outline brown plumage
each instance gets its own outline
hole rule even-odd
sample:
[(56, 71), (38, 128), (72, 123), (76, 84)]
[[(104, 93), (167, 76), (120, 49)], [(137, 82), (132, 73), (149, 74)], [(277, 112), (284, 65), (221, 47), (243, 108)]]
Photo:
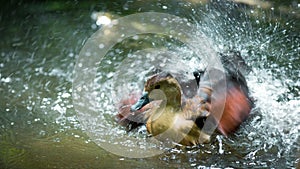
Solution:
[[(187, 83), (183, 84), (170, 74), (162, 72), (149, 78), (145, 84), (143, 97), (138, 101), (136, 95), (132, 95), (129, 99), (123, 101), (123, 106), (119, 107), (119, 112), (117, 118), (118, 123), (127, 127), (127, 130), (131, 130), (142, 124), (146, 124), (148, 133), (158, 139), (163, 141), (168, 140), (185, 145), (194, 145), (202, 143), (206, 143), (210, 141), (210, 134), (203, 127), (208, 119), (211, 123), (217, 125), (219, 131), (226, 136), (236, 130), (239, 126), (248, 116), (253, 106), (248, 94), (248, 89), (245, 78), (234, 62), (224, 59), (225, 55), (221, 55), (225, 70), (224, 76), (220, 76), (221, 72), (217, 69), (210, 69), (201, 74), (201, 78), (196, 78), (191, 86), (197, 86), (198, 82), (198, 89), (192, 91), (192, 95), (189, 91), (189, 96), (185, 95), (187, 89), (183, 88)], [(235, 54), (234, 57), (240, 57)], [(225, 87), (223, 82), (225, 82)]]

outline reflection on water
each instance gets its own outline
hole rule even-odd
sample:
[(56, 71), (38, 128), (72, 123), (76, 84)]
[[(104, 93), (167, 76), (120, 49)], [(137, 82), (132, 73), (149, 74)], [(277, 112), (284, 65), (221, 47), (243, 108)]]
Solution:
[[(237, 133), (227, 138), (216, 134), (211, 144), (200, 145), (196, 148), (172, 149), (161, 155), (145, 159), (132, 159), (120, 157), (109, 153), (99, 147), (86, 135), (77, 118), (72, 101), (72, 73), (79, 51), (89, 36), (94, 32), (96, 27), (91, 19), (92, 13), (103, 8), (84, 3), (73, 4), (67, 9), (68, 3), (53, 2), (37, 4), (29, 2), (15, 8), (11, 8), (1, 11), (0, 24), (1, 41), (0, 80), (0, 89), (2, 96), (0, 102), (0, 168), (106, 168), (110, 167), (143, 168), (173, 167), (184, 168), (192, 167), (199, 168), (209, 166), (222, 168), (227, 167), (295, 167), (299, 159), (300, 108), (299, 87), (299, 26), (295, 22), (299, 8), (293, 8), (292, 13), (282, 13), (282, 18), (277, 17), (276, 9), (264, 11), (260, 8), (249, 8), (243, 5), (238, 7), (226, 4), (219, 4), (207, 5), (195, 4), (191, 6), (186, 3), (154, 3), (147, 8), (161, 12), (169, 12), (196, 20), (199, 30), (213, 40), (215, 49), (220, 52), (229, 49), (239, 49), (249, 65), (253, 66), (253, 71), (247, 77), (252, 96), (256, 101), (256, 106), (250, 117)], [(116, 47), (107, 55), (106, 66), (107, 78), (113, 78), (113, 65), (119, 63), (131, 53), (135, 47), (140, 45), (154, 48), (158, 46), (174, 46), (174, 42), (159, 36), (143, 40), (129, 41)], [(109, 4), (102, 3), (106, 8), (116, 12), (114, 16), (149, 10), (143, 5), (129, 1), (124, 4), (116, 2), (122, 6), (122, 12)], [(116, 112), (107, 112), (102, 114), (108, 125), (113, 125), (115, 133), (110, 136), (116, 138), (125, 131), (113, 123), (111, 116)], [(133, 88), (140, 88), (143, 82), (140, 78)], [(109, 56), (114, 56), (117, 60), (110, 61)], [(183, 62), (187, 62), (187, 58), (183, 57), (179, 60)], [(108, 101), (112, 98), (100, 98)]]

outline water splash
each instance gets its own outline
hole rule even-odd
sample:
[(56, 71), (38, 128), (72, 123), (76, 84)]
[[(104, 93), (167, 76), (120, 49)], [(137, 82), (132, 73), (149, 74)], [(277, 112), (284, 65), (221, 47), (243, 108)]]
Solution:
[[(197, 23), (199, 31), (203, 33), (213, 41), (213, 46), (216, 51), (223, 52), (227, 50), (239, 50), (250, 67), (252, 67), (252, 71), (247, 77), (248, 83), (252, 96), (255, 100), (256, 108), (254, 109), (250, 118), (233, 137), (227, 138), (223, 138), (217, 135), (218, 145), (214, 143), (208, 146), (207, 145), (196, 151), (201, 154), (205, 153), (209, 157), (215, 156), (207, 154), (220, 154), (224, 157), (231, 153), (233, 166), (242, 166), (246, 165), (263, 167), (277, 165), (293, 167), (299, 158), (296, 152), (299, 152), (299, 116), (300, 112), (299, 83), (299, 70), (293, 62), (298, 61), (297, 54), (299, 51), (299, 37), (292, 34), (295, 27), (292, 21), (284, 24), (271, 13), (266, 12), (261, 9), (249, 10), (244, 6), (230, 3), (218, 4), (213, 3), (212, 5), (208, 5), (206, 9), (200, 10), (193, 9), (192, 19)], [(201, 62), (201, 59), (188, 52), (187, 48), (173, 44), (173, 48), (175, 52), (167, 54), (175, 56), (169, 59), (165, 56), (163, 51), (149, 53), (145, 56), (139, 54), (135, 54), (130, 51), (124, 57), (130, 60), (126, 63), (121, 64), (117, 61), (118, 55), (124, 55), (125, 51), (121, 48), (115, 50), (108, 54), (107, 66), (107, 70), (112, 70), (99, 75), (97, 81), (107, 85), (99, 89), (101, 94), (98, 98), (97, 103), (101, 103), (100, 107), (104, 107), (103, 111), (106, 117), (116, 114), (115, 101), (103, 94), (116, 89), (112, 84), (119, 78), (118, 73), (113, 71), (111, 67), (118, 67), (131, 68), (126, 70), (121, 69), (122, 76), (132, 80), (130, 83), (121, 83), (123, 88), (127, 88), (131, 91), (141, 91), (145, 79), (153, 70), (151, 59), (156, 58), (162, 68), (172, 71), (172, 67), (178, 65), (177, 62), (181, 62), (185, 65), (190, 65), (189, 69), (196, 68), (195, 63)], [(143, 56), (150, 64), (144, 66), (148, 69), (142, 70), (139, 66)], [(110, 134), (115, 135), (114, 133), (125, 134), (119, 127), (115, 126)], [(172, 152), (170, 156), (171, 159), (180, 159), (181, 154)], [(142, 138), (139, 134), (136, 135), (131, 133), (131, 136)], [(104, 118), (109, 121), (107, 125), (113, 125), (110, 119)], [(161, 38), (162, 42), (169, 43), (166, 39)], [(120, 94), (126, 96), (129, 92)], [(242, 156), (237, 159), (233, 156)], [(199, 164), (192, 163), (194, 167)], [(154, 42), (151, 47), (156, 47)], [(229, 163), (221, 162), (220, 165)], [(196, 12), (199, 18), (195, 17)], [(242, 152), (237, 152), (239, 148)], [(190, 32), (191, 35), (195, 32)], [(105, 77), (106, 80), (101, 79)]]

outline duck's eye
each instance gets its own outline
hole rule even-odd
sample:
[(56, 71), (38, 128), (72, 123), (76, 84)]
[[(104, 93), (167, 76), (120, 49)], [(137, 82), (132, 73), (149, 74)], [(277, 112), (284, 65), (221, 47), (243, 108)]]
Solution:
[(155, 88), (156, 89), (160, 89), (160, 85), (156, 85)]

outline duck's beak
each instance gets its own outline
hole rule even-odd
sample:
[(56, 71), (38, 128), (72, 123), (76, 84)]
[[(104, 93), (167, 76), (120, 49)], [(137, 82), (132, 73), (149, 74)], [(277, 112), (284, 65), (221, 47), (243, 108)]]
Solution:
[(130, 110), (133, 112), (139, 110), (144, 106), (149, 103), (150, 103), (149, 97), (148, 96), (148, 92), (144, 92), (142, 96), (135, 104), (131, 106)]

